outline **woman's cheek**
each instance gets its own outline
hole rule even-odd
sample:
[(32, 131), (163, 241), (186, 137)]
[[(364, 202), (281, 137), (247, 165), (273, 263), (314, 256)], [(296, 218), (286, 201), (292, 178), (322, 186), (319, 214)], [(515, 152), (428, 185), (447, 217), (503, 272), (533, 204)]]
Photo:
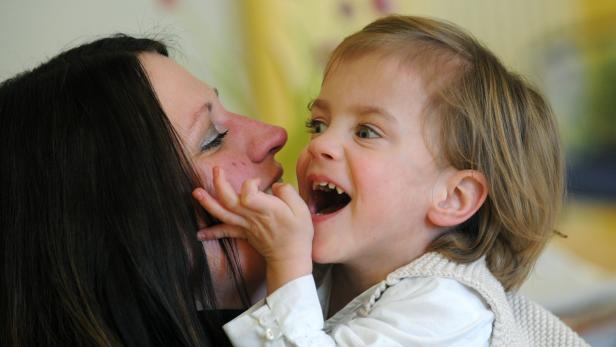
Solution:
[[(222, 309), (236, 309), (244, 307), (236, 290), (233, 275), (226, 257), (222, 249), (217, 241), (206, 241), (203, 244), (211, 274), (213, 284), (217, 300), (217, 306)], [(257, 301), (265, 296), (265, 263), (262, 257), (244, 240), (235, 239), (235, 242), (244, 284), (252, 303)]]
[(200, 181), (201, 186), (206, 190), (211, 193), (213, 190), (212, 170), (215, 165), (208, 164), (204, 160), (200, 160), (197, 158), (193, 163), (193, 165), (195, 172), (198, 176)]
[(236, 245), (238, 252), (246, 286), (250, 294), (254, 296), (256, 294), (261, 290), (265, 282), (265, 266), (266, 264), (264, 259), (246, 240), (236, 239)]
[(207, 163), (204, 159), (195, 163), (195, 170), (199, 177), (203, 188), (215, 195), (213, 184), (213, 168), (218, 167), (224, 170), (225, 176), (228, 182), (229, 182), (236, 192), (240, 192), (242, 183), (253, 174), (249, 167), (236, 163), (238, 162), (218, 161), (214, 160), (214, 158), (208, 157)]

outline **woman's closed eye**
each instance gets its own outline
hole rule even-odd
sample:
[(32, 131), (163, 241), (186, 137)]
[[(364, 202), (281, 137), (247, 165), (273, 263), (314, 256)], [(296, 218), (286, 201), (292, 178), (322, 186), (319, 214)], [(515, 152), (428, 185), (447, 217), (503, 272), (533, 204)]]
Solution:
[(205, 152), (210, 151), (217, 148), (221, 146), (225, 137), (228, 133), (228, 130), (221, 131), (217, 130), (215, 126), (211, 126), (208, 130), (208, 132), (200, 146), (200, 151)]

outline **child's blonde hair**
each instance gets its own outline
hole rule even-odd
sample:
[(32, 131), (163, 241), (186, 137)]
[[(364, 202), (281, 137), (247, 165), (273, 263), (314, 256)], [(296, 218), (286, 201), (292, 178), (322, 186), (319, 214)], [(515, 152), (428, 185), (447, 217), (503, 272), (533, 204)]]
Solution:
[(550, 107), (539, 93), (518, 76), (508, 71), (495, 56), (469, 35), (453, 25), (432, 19), (404, 16), (389, 16), (375, 21), (360, 31), (346, 38), (334, 51), (326, 67), (324, 81), (337, 64), (369, 54), (395, 57), (404, 65), (417, 67), (431, 98), (425, 110), (426, 120), (439, 120), (435, 146), (439, 153), (436, 159), (461, 170), (470, 169), (482, 172), (487, 179), (489, 190), (488, 198), (480, 209), (470, 220), (437, 238), (428, 248), (461, 263), (471, 262), (485, 255), (489, 268), (507, 290), (518, 288), (526, 277), (554, 230), (554, 226), (564, 195), (563, 159), (556, 121)]

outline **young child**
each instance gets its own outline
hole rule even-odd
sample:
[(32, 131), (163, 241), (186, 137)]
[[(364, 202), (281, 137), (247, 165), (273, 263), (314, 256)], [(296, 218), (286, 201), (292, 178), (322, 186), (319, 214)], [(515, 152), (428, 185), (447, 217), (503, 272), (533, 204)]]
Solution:
[[(300, 198), (290, 185), (276, 184), (272, 196), (259, 191), (256, 179), (245, 182), (239, 195), (235, 193), (220, 170), (214, 170), (215, 199), (199, 188), (194, 195), (218, 220), (238, 227), (223, 234), (214, 226), (199, 233), (202, 238), (238, 237), (247, 239), (267, 260), (267, 298), (224, 327), (234, 345), (355, 346), (522, 346), (528, 344), (517, 324), (505, 293), (520, 287), (552, 233), (563, 195), (563, 165), (556, 121), (544, 98), (519, 77), (508, 71), (493, 54), (453, 25), (425, 18), (393, 16), (377, 20), (344, 40), (333, 53), (326, 68), (320, 96), (310, 104), (311, 117), (307, 124), (312, 139), (298, 160), (297, 171)], [(320, 287), (315, 288), (311, 263), (332, 264), (314, 272)]]

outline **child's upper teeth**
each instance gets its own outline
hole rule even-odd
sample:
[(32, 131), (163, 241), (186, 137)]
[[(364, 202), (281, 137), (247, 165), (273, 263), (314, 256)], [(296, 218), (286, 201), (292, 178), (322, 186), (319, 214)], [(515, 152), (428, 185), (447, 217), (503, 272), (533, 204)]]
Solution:
[(334, 190), (339, 194), (345, 193), (344, 192), (344, 190), (337, 186), (333, 183), (329, 182), (313, 182), (312, 188), (315, 190), (319, 189), (320, 190), (326, 190), (324, 191), (330, 190)]

